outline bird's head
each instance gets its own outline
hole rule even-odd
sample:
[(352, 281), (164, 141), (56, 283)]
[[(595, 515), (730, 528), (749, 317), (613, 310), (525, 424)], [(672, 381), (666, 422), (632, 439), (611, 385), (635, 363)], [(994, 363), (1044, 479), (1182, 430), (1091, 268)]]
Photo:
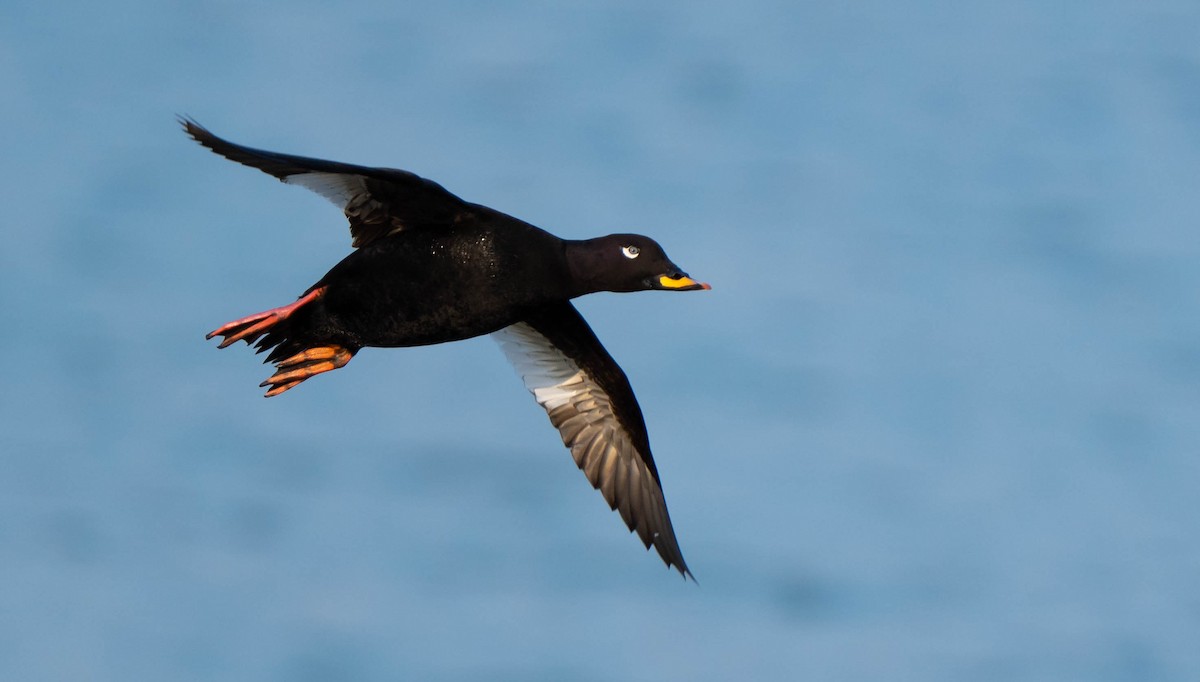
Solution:
[(582, 289), (581, 294), (599, 291), (628, 292), (656, 289), (674, 291), (706, 290), (711, 288), (708, 284), (695, 281), (669, 259), (660, 245), (652, 239), (638, 234), (616, 234), (598, 238), (567, 243), (567, 258), (573, 278)]

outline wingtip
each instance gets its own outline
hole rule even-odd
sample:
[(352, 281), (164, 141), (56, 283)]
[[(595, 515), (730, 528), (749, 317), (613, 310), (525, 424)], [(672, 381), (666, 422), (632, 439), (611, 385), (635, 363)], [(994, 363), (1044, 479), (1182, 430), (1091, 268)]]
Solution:
[(200, 124), (192, 117), (186, 114), (176, 114), (176, 120), (187, 135), (197, 142), (203, 144), (202, 138), (211, 134), (205, 127)]
[[(685, 581), (690, 580), (694, 583), (699, 584), (686, 564), (676, 545), (673, 552), (664, 551), (655, 541), (651, 541), (646, 547), (647, 551), (654, 550), (658, 553), (664, 564), (667, 569), (677, 571)], [(656, 533), (655, 540), (660, 536)]]
[(673, 569), (680, 573), (682, 579), (686, 582), (690, 580), (693, 583), (698, 585), (698, 582), (687, 566), (680, 561), (672, 564), (668, 564), (668, 569)]
[(673, 568), (681, 574), (685, 582), (690, 579), (693, 583), (697, 582), (694, 576), (682, 558), (682, 556), (677, 556), (676, 559), (668, 564), (670, 568)]

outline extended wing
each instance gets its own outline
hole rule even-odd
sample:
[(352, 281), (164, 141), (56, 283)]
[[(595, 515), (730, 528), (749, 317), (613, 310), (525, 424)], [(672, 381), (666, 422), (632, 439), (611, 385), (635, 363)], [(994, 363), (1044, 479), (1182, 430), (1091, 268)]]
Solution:
[(261, 170), (287, 183), (305, 187), (325, 197), (341, 208), (349, 221), (353, 247), (362, 247), (382, 237), (406, 229), (450, 224), (473, 208), (434, 182), (403, 170), (367, 167), (265, 151), (242, 146), (220, 138), (190, 119), (180, 119), (186, 132), (202, 145), (229, 159)]
[(613, 509), (617, 509), (630, 530), (636, 532), (647, 548), (653, 545), (666, 564), (677, 569), (684, 577), (691, 577), (675, 537), (657, 471), (652, 458), (643, 416), (626, 376), (596, 338), (587, 323), (568, 301), (545, 307), (524, 320), (492, 334), (557, 429), (580, 469)]

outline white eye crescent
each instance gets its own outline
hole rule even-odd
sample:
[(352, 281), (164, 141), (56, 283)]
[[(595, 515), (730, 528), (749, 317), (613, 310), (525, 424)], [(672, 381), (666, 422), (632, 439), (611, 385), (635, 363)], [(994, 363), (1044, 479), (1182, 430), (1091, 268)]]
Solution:
[(640, 253), (639, 247), (631, 245), (622, 247), (622, 252), (625, 257), (629, 259), (637, 258)]

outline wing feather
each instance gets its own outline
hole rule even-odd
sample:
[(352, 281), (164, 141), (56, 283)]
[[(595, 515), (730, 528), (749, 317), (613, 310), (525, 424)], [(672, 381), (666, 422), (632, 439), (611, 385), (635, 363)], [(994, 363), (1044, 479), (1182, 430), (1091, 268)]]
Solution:
[(383, 237), (407, 229), (450, 225), (464, 216), (485, 209), (466, 203), (434, 182), (404, 170), (359, 166), (250, 148), (224, 140), (190, 119), (180, 118), (181, 122), (189, 135), (202, 145), (228, 159), (263, 171), (288, 184), (298, 185), (325, 197), (341, 209), (349, 222), (353, 247), (363, 247)]
[(675, 537), (656, 468), (652, 458), (642, 414), (626, 378), (570, 303), (551, 305), (492, 335), (537, 401), (545, 409), (580, 470), (647, 548), (653, 546), (668, 566), (676, 568), (684, 577), (691, 577)]

